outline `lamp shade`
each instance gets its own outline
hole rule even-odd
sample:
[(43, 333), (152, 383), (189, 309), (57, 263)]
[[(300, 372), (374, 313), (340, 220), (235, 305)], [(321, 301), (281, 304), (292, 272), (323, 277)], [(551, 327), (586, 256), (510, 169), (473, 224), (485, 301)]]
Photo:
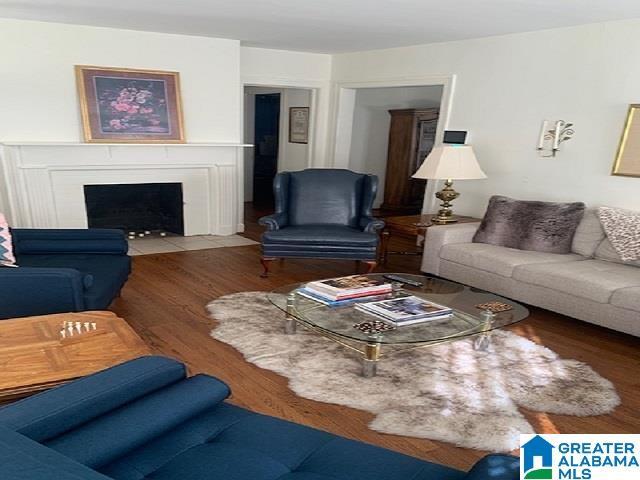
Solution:
[(454, 145), (446, 144), (433, 148), (413, 177), (420, 179), (449, 179), (454, 180), (486, 178), (486, 174), (482, 171), (471, 146), (472, 145)]

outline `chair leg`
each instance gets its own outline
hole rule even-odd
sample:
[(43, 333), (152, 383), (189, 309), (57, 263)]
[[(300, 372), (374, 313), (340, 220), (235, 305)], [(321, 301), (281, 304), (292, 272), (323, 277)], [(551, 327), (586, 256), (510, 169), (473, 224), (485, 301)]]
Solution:
[(355, 272), (357, 275), (360, 271), (361, 260), (355, 260), (354, 263)]
[(375, 269), (377, 265), (377, 261), (373, 260), (374, 261), (363, 261), (362, 264), (363, 262), (366, 266), (366, 274), (372, 273), (374, 269)]
[(264, 271), (263, 272), (260, 276), (263, 278), (267, 278), (269, 273), (269, 269), (270, 263), (271, 262), (275, 260), (275, 258), (269, 257), (261, 257), (261, 263), (263, 267)]

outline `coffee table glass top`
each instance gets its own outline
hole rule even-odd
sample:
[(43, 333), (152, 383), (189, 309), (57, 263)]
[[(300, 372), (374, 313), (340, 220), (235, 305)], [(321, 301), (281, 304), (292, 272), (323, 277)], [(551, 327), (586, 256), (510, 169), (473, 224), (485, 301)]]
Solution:
[[(447, 318), (411, 325), (397, 327), (396, 329), (379, 333), (364, 333), (353, 326), (362, 322), (370, 322), (379, 318), (356, 309), (354, 304), (336, 307), (327, 306), (296, 293), (305, 283), (282, 286), (268, 293), (268, 298), (273, 304), (296, 319), (295, 320), (315, 330), (347, 340), (385, 344), (409, 344), (442, 342), (483, 333), (513, 324), (528, 317), (529, 311), (523, 306), (515, 302), (487, 292), (442, 279), (417, 275), (397, 274), (422, 283), (422, 287), (413, 287), (405, 284), (401, 286), (396, 284), (394, 292), (383, 298), (393, 298), (400, 293), (407, 293), (453, 308), (453, 314)], [(511, 305), (511, 310), (492, 314), (475, 306), (496, 301)], [(370, 277), (389, 282), (379, 274), (371, 274)]]

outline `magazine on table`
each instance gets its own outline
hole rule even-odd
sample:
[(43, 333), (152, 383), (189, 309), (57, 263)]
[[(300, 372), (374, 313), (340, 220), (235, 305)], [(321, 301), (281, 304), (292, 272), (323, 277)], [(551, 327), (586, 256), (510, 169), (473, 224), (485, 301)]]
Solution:
[(384, 293), (377, 295), (370, 296), (370, 295), (344, 299), (342, 300), (332, 300), (312, 290), (303, 287), (297, 290), (298, 294), (304, 297), (318, 302), (331, 307), (336, 307), (350, 305), (357, 303), (388, 299), (389, 297), (389, 293)]
[(361, 275), (353, 275), (345, 277), (339, 277), (325, 280), (310, 282), (305, 285), (306, 289), (323, 297), (328, 300), (334, 301), (371, 295), (376, 295), (391, 292), (392, 288), (391, 284), (386, 282)]
[(425, 300), (416, 296), (410, 295), (409, 296), (378, 301), (362, 303), (355, 306), (360, 310), (378, 315), (397, 324), (404, 324), (417, 320), (431, 320), (445, 318), (451, 315), (453, 312), (451, 308)]

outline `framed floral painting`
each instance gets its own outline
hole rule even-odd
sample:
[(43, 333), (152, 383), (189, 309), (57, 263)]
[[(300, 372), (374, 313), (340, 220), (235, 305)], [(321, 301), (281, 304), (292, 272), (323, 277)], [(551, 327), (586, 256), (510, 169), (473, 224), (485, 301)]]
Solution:
[(85, 141), (100, 143), (184, 143), (184, 137), (179, 84), (179, 74), (175, 72), (88, 66), (75, 66), (78, 87)]

